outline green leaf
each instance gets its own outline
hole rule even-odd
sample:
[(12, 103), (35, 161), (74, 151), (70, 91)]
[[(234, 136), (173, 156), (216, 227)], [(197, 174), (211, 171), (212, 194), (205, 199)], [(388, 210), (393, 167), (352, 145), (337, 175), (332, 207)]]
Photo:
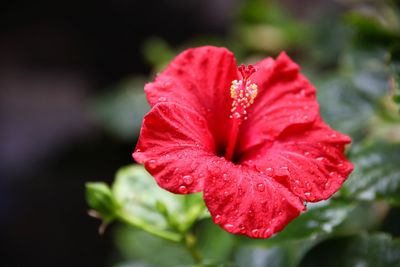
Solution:
[(195, 225), (194, 234), (198, 239), (197, 241), (200, 252), (203, 259), (203, 263), (209, 264), (214, 266), (217, 264), (225, 263), (229, 262), (230, 257), (233, 249), (235, 240), (235, 236), (223, 230), (215, 224), (210, 219), (201, 221)]
[(120, 169), (117, 173), (112, 189), (115, 198), (121, 207), (119, 211), (118, 216), (121, 220), (152, 233), (173, 240), (178, 241), (182, 239), (182, 234), (192, 226), (192, 225), (203, 212), (205, 208), (204, 203), (200, 194), (184, 195), (176, 195), (160, 188), (156, 183), (154, 179), (142, 166), (136, 165), (132, 165)]
[(142, 77), (134, 77), (123, 81), (106, 90), (107, 92), (97, 97), (92, 103), (90, 111), (92, 117), (97, 123), (97, 124), (116, 136), (124, 140), (134, 140), (139, 134), (143, 116), (148, 112), (149, 108), (144, 92), (144, 86), (146, 79)]
[(241, 246), (235, 254), (235, 263), (240, 267), (266, 267), (264, 266), (273, 267), (293, 267), (297, 265), (291, 263), (291, 250), (286, 248), (282, 246), (278, 246), (269, 248), (256, 247), (248, 246)]
[(167, 63), (172, 60), (172, 58), (176, 55), (175, 53), (171, 48), (166, 41), (160, 38), (156, 37), (152, 37), (152, 38), (147, 39), (144, 44), (142, 50), (144, 56), (148, 63), (157, 70), (159, 71), (166, 66)]
[(118, 208), (117, 202), (115, 200), (110, 189), (107, 184), (100, 182), (90, 182), (86, 184), (86, 198), (88, 205), (100, 215), (102, 220), (106, 223), (111, 222), (115, 217), (115, 213)]
[(334, 201), (329, 200), (327, 201), (307, 205), (309, 210), (301, 215), (286, 226), (283, 231), (282, 231), (267, 241), (267, 243), (273, 244), (284, 243), (291, 240), (297, 240), (314, 239), (331, 233), (345, 221), (350, 213), (356, 208), (356, 204), (349, 204), (338, 200)]
[(328, 267), (347, 266), (380, 267), (400, 267), (400, 240), (393, 240), (390, 236), (383, 234), (378, 234), (370, 235), (362, 234), (362, 235), (333, 239), (329, 240), (312, 249), (306, 256), (300, 265), (300, 267), (305, 267), (324, 266)]
[(350, 135), (354, 141), (360, 140), (364, 137), (369, 118), (374, 114), (374, 103), (359, 91), (350, 78), (338, 76), (331, 76), (317, 83), (318, 93), (318, 99), (320, 104), (321, 114), (325, 121), (327, 121), (329, 125), (335, 129)]
[(391, 84), (394, 94), (393, 99), (396, 103), (400, 104), (400, 45), (398, 45), (391, 48), (390, 54), (389, 63), (391, 79)]
[(372, 144), (360, 147), (354, 149), (350, 156), (351, 161), (355, 164), (355, 169), (346, 182), (342, 192), (343, 195), (353, 199), (367, 200), (372, 201), (376, 199), (383, 199), (393, 204), (400, 205), (400, 144), (395, 144), (380, 142), (376, 142)]
[(178, 266), (193, 264), (193, 261), (189, 253), (183, 245), (182, 243), (178, 243), (163, 239), (140, 230), (126, 226), (119, 226), (114, 233), (115, 243), (122, 259), (131, 262), (131, 264), (137, 264), (140, 262), (148, 264), (151, 266), (163, 267)]

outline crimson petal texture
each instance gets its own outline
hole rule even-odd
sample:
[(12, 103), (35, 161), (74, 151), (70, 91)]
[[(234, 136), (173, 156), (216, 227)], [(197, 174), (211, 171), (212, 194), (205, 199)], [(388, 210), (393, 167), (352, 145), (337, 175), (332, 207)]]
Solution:
[(209, 46), (187, 49), (176, 57), (167, 67), (162, 73), (157, 76), (154, 82), (145, 85), (145, 92), (150, 105), (154, 105), (161, 102), (175, 102), (195, 110), (207, 120), (207, 123), (217, 145), (223, 146), (227, 139), (227, 133), (229, 129), (229, 120), (231, 101), (229, 94), (229, 88), (232, 81), (238, 78), (235, 58), (228, 49)]
[(204, 198), (207, 206), (215, 222), (229, 232), (237, 234), (244, 234), (251, 237), (258, 238), (268, 238), (273, 234), (283, 229), (285, 225), (300, 214), (305, 208), (301, 200), (282, 185), (267, 175), (246, 166), (235, 165), (228, 161), (222, 159), (214, 162), (215, 166), (209, 176), (207, 177), (204, 192)]
[(291, 127), (286, 129), (272, 144), (268, 144), (264, 147), (247, 154), (247, 158), (243, 158), (242, 164), (252, 166), (274, 177), (274, 179), (287, 187), (292, 192), (303, 200), (309, 202), (315, 202), (329, 198), (334, 193), (338, 190), (349, 174), (353, 170), (353, 166), (343, 155), (345, 144), (351, 143), (349, 137), (333, 130), (319, 118), (318, 118), (314, 124), (308, 127)]
[(140, 139), (133, 156), (136, 161), (140, 163), (144, 163), (146, 170), (153, 175), (159, 185), (163, 188), (171, 192), (184, 194), (202, 191), (207, 165), (202, 162), (207, 161), (213, 156), (214, 145), (213, 140), (208, 130), (206, 120), (194, 111), (178, 104), (172, 103), (161, 103), (154, 106), (152, 110), (145, 116), (140, 135)]

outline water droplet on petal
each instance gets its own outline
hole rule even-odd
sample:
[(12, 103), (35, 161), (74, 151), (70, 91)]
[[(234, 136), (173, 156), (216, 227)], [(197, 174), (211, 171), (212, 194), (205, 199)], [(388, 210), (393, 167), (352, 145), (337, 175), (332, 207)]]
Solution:
[(226, 198), (229, 194), (229, 192), (228, 191), (224, 191), (224, 195)]
[(184, 183), (187, 185), (191, 185), (193, 182), (193, 177), (190, 175), (185, 175), (184, 177), (183, 175), (183, 179), (182, 177)]
[(240, 197), (241, 196), (243, 195), (243, 190), (240, 186), (238, 189), (238, 193)]
[(165, 102), (167, 100), (166, 97), (160, 97), (159, 96), (158, 101), (162, 102)]
[(257, 186), (257, 190), (260, 192), (263, 192), (265, 189), (265, 185), (263, 183), (259, 183)]
[(178, 189), (179, 193), (186, 194), (188, 191), (187, 187), (183, 185), (181, 185)]
[(308, 198), (309, 201), (314, 201), (315, 199), (315, 197), (309, 192), (307, 192), (303, 194)]
[(270, 231), (271, 232), (270, 228), (267, 228), (264, 233), (264, 238), (266, 238), (270, 236), (271, 235)]
[(232, 224), (225, 224), (224, 227), (227, 231), (232, 231), (234, 229), (234, 225)]
[(226, 182), (229, 181), (229, 177), (225, 172), (222, 176), (224, 181)]
[(310, 152), (309, 151), (305, 151), (304, 154), (306, 156), (310, 156)]
[(222, 218), (221, 215), (216, 215), (215, 218), (215, 223), (217, 224), (221, 223)]
[(333, 133), (329, 136), (332, 138), (337, 138), (337, 134), (335, 133)]
[(251, 232), (253, 236), (254, 237), (258, 237), (259, 233), (259, 230), (257, 229), (253, 229)]
[(273, 176), (274, 172), (274, 169), (272, 167), (268, 167), (268, 169), (267, 167), (265, 171), (267, 175), (272, 176)]
[(295, 180), (295, 183), (298, 184), (301, 182), (299, 180)]
[(152, 159), (153, 160), (149, 160), (148, 163), (148, 168), (152, 170), (154, 170), (157, 166), (156, 165), (156, 161)]
[(141, 150), (140, 149), (136, 149), (136, 152), (141, 152)]

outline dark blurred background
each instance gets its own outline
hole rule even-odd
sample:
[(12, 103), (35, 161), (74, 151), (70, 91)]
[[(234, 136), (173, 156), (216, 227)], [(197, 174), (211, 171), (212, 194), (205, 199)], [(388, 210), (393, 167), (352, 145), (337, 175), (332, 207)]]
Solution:
[[(164, 46), (176, 47), (190, 40), (200, 39), (204, 36), (213, 36), (215, 43), (228, 38), (233, 50), (239, 51), (241, 44), (233, 42), (235, 33), (232, 29), (246, 0), (219, 0), (189, 1), (185, 0), (107, 1), (61, 1), (3, 1), (0, 10), (0, 176), (0, 259), (2, 266), (109, 266), (113, 261), (113, 248), (110, 233), (101, 236), (96, 232), (99, 222), (87, 216), (87, 207), (84, 197), (84, 183), (91, 180), (112, 181), (114, 173), (119, 167), (132, 162), (131, 154), (135, 145), (138, 129), (120, 129), (123, 134), (113, 134), (104, 121), (116, 128), (120, 127), (106, 111), (99, 121), (93, 114), (102, 106), (104, 97), (110, 99), (115, 88), (126, 83), (137, 85), (139, 92), (158, 62), (152, 62), (157, 51), (161, 51), (160, 57), (169, 57)], [(354, 1), (315, 0), (306, 1), (286, 0), (277, 2), (290, 16), (290, 21), (282, 25), (288, 29), (290, 46), (280, 41), (279, 28), (263, 28), (260, 33), (275, 37), (252, 48), (259, 55), (274, 55), (282, 49), (289, 49), (294, 56), (305, 57), (311, 53), (323, 69), (335, 67), (338, 52), (347, 33), (345, 28), (330, 27), (331, 20), (323, 20), (324, 14), (339, 14), (349, 7), (343, 4)], [(319, 36), (321, 50), (299, 51), (308, 36), (294, 20), (306, 21), (317, 17), (322, 27)], [(134, 106), (139, 99), (140, 112), (131, 114), (139, 124), (146, 107), (142, 102), (143, 94), (139, 93), (141, 97), (129, 96), (127, 106)], [(324, 28), (338, 33), (324, 37)], [(331, 53), (324, 53), (324, 42), (329, 43)], [(279, 22), (279, 18), (272, 16), (272, 21)], [(107, 108), (113, 110), (116, 106), (112, 105)]]
[(230, 19), (235, 1), (229, 0), (187, 1), (183, 0), (109, 1), (62, 1), (3, 1), (0, 10), (0, 117), (1, 132), (0, 143), (1, 178), (0, 183), (0, 237), (2, 248), (0, 254), (1, 266), (107, 266), (110, 258), (110, 241), (108, 236), (99, 236), (97, 232), (98, 222), (86, 215), (87, 206), (84, 199), (84, 183), (89, 180), (111, 181), (116, 170), (121, 166), (132, 162), (131, 153), (135, 144), (135, 138), (123, 141), (109, 134), (88, 116), (88, 107), (94, 97), (127, 75), (148, 73), (151, 67), (143, 60), (141, 49), (143, 42), (151, 36), (160, 36), (173, 45), (203, 33), (223, 34)]

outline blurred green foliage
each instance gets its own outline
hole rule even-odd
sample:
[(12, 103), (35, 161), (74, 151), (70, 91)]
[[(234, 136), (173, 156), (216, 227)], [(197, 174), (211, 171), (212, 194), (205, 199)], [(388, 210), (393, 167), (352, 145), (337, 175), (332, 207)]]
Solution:
[[(353, 141), (348, 150), (348, 156), (355, 165), (355, 169), (340, 191), (330, 200), (308, 206), (308, 211), (292, 222), (280, 233), (267, 240), (257, 240), (231, 235), (221, 230), (211, 222), (199, 194), (184, 197), (173, 195), (158, 188), (152, 178), (140, 166), (128, 166), (119, 171), (111, 188), (103, 184), (88, 183), (87, 188), (87, 199), (90, 206), (100, 214), (105, 223), (115, 220), (126, 223), (112, 229), (119, 258), (115, 266), (247, 266), (251, 267), (272, 266), (276, 267), (337, 266), (400, 266), (400, 240), (395, 231), (389, 232), (381, 225), (400, 225), (400, 216), (387, 216), (389, 212), (399, 215), (400, 201), (400, 21), (399, 3), (393, 1), (369, 1), (365, 0), (341, 1), (332, 8), (317, 7), (302, 19), (296, 18), (277, 1), (250, 0), (241, 2), (236, 19), (225, 36), (208, 36), (191, 40), (179, 47), (171, 47), (166, 41), (154, 37), (144, 44), (143, 54), (155, 73), (163, 69), (175, 54), (187, 47), (208, 44), (224, 46), (235, 52), (238, 62), (253, 62), (263, 57), (276, 55), (284, 49), (299, 62), (304, 72), (317, 87), (322, 116), (332, 127), (350, 135)], [(93, 105), (92, 113), (99, 123), (120, 138), (131, 140), (138, 134), (142, 118), (148, 109), (143, 92), (145, 78), (133, 77), (118, 85), (105, 95), (99, 97)]]

